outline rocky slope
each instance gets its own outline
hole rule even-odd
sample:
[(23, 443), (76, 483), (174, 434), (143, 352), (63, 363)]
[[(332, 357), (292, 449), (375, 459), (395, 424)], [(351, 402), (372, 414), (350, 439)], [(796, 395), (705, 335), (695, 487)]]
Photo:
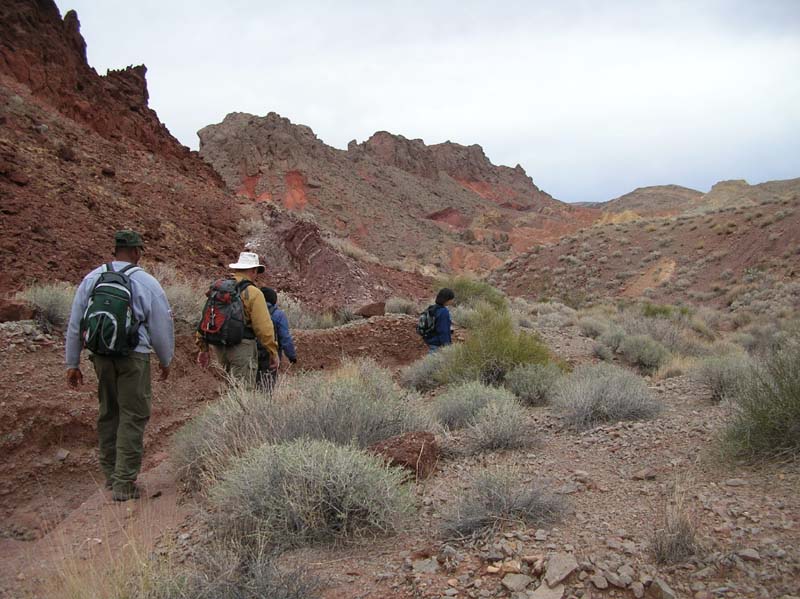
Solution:
[[(493, 273), (491, 280), (512, 294), (533, 297), (560, 297), (572, 302), (607, 296), (645, 296), (664, 301), (712, 302), (721, 305), (745, 301), (758, 286), (774, 286), (779, 296), (786, 296), (789, 303), (798, 301), (787, 296), (796, 294), (800, 272), (800, 178), (755, 185), (720, 183), (699, 200), (693, 201), (694, 207), (678, 216), (646, 218), (618, 222), (601, 220), (596, 225), (515, 258)], [(752, 306), (767, 309), (770, 305), (755, 301)]]
[(704, 196), (702, 192), (692, 189), (676, 185), (663, 185), (638, 188), (633, 191), (611, 200), (592, 206), (614, 214), (620, 214), (630, 211), (640, 216), (672, 216), (697, 206)]
[(402, 261), (447, 269), (483, 271), (498, 265), (502, 260), (537, 243), (553, 239), (595, 219), (595, 212), (565, 205), (538, 189), (520, 166), (513, 168), (492, 165), (479, 146), (464, 146), (450, 142), (429, 146), (420, 141), (380, 131), (363, 143), (350, 142), (346, 151), (333, 148), (318, 139), (311, 129), (271, 113), (264, 117), (232, 112), (220, 123), (200, 130), (200, 155), (213, 165), (229, 187), (241, 197), (277, 203), (288, 209), (312, 214), (324, 228), (387, 261)]
[(62, 20), (53, 1), (11, 0), (0, 5), (0, 178), (3, 217), (0, 221), (0, 283), (5, 288), (18, 288), (35, 280), (78, 280), (87, 269), (109, 258), (111, 236), (115, 228), (132, 227), (142, 231), (148, 244), (148, 257), (155, 261), (167, 261), (196, 273), (220, 266), (240, 249), (236, 228), (240, 211), (215, 172), (193, 153), (178, 143), (149, 107), (144, 66), (132, 67), (100, 76), (86, 63), (86, 45), (80, 34), (78, 16), (70, 11)]

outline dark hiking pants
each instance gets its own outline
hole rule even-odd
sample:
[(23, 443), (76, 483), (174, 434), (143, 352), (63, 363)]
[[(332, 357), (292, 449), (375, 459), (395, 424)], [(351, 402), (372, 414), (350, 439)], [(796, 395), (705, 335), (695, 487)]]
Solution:
[(98, 428), (100, 464), (107, 481), (111, 482), (115, 491), (123, 493), (130, 492), (141, 468), (144, 430), (151, 414), (151, 386), (149, 354), (133, 352), (128, 357), (111, 357), (92, 355), (92, 360), (98, 380), (99, 409)]

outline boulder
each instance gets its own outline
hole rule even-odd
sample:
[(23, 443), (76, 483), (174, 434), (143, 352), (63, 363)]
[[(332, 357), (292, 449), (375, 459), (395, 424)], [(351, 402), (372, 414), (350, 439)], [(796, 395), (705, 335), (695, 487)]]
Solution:
[(558, 584), (564, 580), (578, 568), (578, 563), (572, 554), (566, 553), (554, 553), (548, 560), (545, 578), (548, 586), (552, 587)]
[(372, 445), (368, 448), (372, 453), (383, 456), (390, 465), (404, 468), (413, 472), (417, 478), (427, 478), (434, 470), (439, 458), (440, 450), (434, 435), (429, 432), (408, 432), (385, 440)]
[(34, 318), (34, 310), (26, 303), (17, 301), (0, 299), (0, 322), (18, 321), (25, 320), (30, 320)]
[(374, 302), (361, 307), (356, 312), (357, 315), (367, 318), (377, 316), (381, 316), (385, 315), (385, 302)]

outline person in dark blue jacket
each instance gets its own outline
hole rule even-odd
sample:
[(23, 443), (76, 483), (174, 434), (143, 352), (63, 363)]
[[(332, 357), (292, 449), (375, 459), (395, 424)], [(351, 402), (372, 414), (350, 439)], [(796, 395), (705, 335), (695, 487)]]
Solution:
[[(278, 296), (274, 289), (262, 286), (261, 290), (265, 298), (274, 328), (278, 349), (279, 361), (283, 358), (284, 354), (291, 364), (296, 363), (297, 357), (293, 339), (290, 333), (288, 319), (284, 311), (277, 307)], [(269, 390), (273, 388), (277, 381), (278, 369), (269, 369), (269, 354), (259, 343), (258, 350), (259, 359), (258, 370), (258, 380), (262, 386)]]
[(451, 319), (449, 311), (447, 307), (453, 300), (455, 296), (453, 291), (448, 288), (442, 288), (436, 296), (435, 303), (431, 308), (435, 310), (435, 328), (433, 333), (424, 339), (429, 348), (429, 353), (433, 353), (443, 346), (451, 344)]

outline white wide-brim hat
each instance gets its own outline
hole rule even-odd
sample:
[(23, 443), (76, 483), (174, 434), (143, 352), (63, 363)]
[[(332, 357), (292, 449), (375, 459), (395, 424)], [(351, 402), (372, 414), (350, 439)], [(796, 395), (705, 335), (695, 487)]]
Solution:
[(242, 252), (239, 256), (238, 262), (229, 265), (229, 269), (240, 270), (248, 270), (254, 268), (258, 268), (258, 273), (263, 273), (265, 270), (265, 266), (260, 264), (258, 254), (251, 252)]

